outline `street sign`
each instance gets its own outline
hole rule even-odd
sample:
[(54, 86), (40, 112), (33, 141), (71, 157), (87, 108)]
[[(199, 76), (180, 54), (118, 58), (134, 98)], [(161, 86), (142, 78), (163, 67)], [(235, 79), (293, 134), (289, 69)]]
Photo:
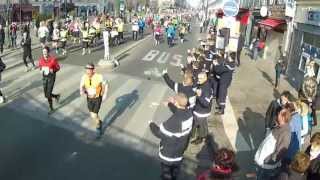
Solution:
[(225, 16), (236, 16), (238, 14), (239, 10), (239, 5), (237, 1), (233, 0), (230, 0), (226, 1), (223, 5), (223, 12)]

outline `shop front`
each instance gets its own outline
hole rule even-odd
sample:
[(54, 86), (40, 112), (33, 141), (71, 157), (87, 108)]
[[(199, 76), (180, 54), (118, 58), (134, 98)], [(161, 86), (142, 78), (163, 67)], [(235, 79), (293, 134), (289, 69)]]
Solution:
[(302, 4), (297, 2), (297, 6), (295, 18), (293, 28), (294, 26), (292, 41), (290, 45), (290, 51), (289, 58), (290, 60), (287, 73), (289, 82), (297, 88), (301, 86), (306, 69), (306, 65), (310, 61), (315, 61), (315, 74), (319, 83), (320, 77), (320, 73), (319, 69), (320, 65), (320, 2), (315, 2), (314, 0), (313, 4), (306, 2), (306, 4)]

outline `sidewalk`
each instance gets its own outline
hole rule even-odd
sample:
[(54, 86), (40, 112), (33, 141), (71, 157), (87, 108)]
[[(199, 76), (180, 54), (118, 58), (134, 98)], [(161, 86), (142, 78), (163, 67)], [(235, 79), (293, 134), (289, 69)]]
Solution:
[(232, 84), (228, 91), (228, 97), (226, 110), (226, 114), (223, 116), (219, 116), (212, 114), (208, 121), (210, 136), (208, 142), (200, 145), (189, 145), (189, 146), (185, 154), (186, 158), (190, 158), (197, 163), (196, 165), (184, 164), (186, 170), (188, 174), (193, 170), (196, 175), (208, 169), (212, 166), (214, 151), (223, 147), (229, 148), (235, 150), (236, 153), (237, 163), (241, 169), (235, 174), (235, 179), (248, 179), (245, 174), (255, 172), (254, 161), (254, 153), (264, 137), (264, 121), (265, 113), (269, 104), (274, 98), (278, 98), (281, 92), (285, 90), (289, 90), (297, 98), (297, 91), (286, 81), (285, 77), (281, 77), (280, 87), (276, 90), (273, 88), (275, 76), (274, 65), (274, 60), (264, 60), (260, 59), (256, 62), (251, 60), (248, 56), (245, 56), (245, 50), (243, 50), (241, 56), (241, 66), (237, 68), (233, 76)]

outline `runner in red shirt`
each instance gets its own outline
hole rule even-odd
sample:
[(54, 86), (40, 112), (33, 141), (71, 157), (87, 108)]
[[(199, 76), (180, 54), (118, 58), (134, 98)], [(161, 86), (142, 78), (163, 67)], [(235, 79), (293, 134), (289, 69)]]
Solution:
[(60, 69), (60, 65), (58, 63), (57, 59), (53, 56), (49, 55), (50, 50), (47, 46), (43, 48), (43, 55), (39, 60), (39, 67), (42, 72), (43, 76), (43, 85), (45, 97), (48, 99), (49, 107), (49, 114), (53, 113), (54, 109), (53, 107), (52, 98), (56, 99), (57, 102), (59, 102), (60, 96), (59, 94), (53, 94), (52, 92), (53, 90), (56, 77), (56, 71), (57, 73)]

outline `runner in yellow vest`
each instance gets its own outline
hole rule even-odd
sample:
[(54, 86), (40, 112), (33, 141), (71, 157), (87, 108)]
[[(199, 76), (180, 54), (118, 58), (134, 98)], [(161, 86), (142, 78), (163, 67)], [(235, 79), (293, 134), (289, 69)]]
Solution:
[(83, 75), (80, 84), (80, 95), (88, 97), (87, 98), (87, 104), (92, 120), (96, 123), (96, 127), (97, 131), (101, 134), (102, 126), (102, 122), (98, 114), (102, 101), (106, 98), (108, 87), (106, 83), (104, 82), (103, 77), (102, 75), (95, 72), (95, 68), (94, 64), (90, 63), (86, 65), (86, 74)]
[(94, 47), (96, 44), (96, 30), (94, 26), (90, 25), (89, 30), (89, 34), (90, 42)]

